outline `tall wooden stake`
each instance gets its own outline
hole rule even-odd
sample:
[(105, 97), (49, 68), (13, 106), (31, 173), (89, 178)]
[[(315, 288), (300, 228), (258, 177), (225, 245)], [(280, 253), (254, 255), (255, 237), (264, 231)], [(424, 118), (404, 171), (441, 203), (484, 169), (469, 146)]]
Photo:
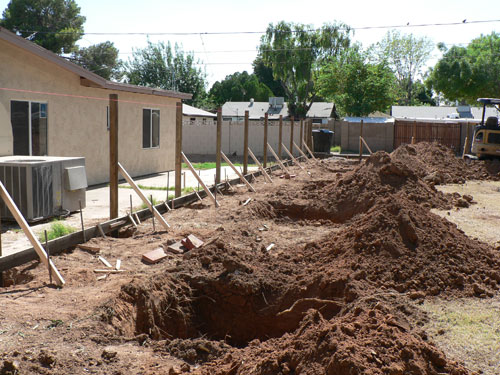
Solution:
[(177, 198), (181, 196), (182, 188), (181, 184), (182, 182), (181, 176), (182, 170), (182, 158), (181, 154), (182, 150), (182, 103), (177, 101), (176, 106), (176, 132), (175, 155), (175, 197)]
[(248, 171), (248, 145), (249, 125), (249, 111), (245, 111), (244, 124), (244, 149), (243, 154), (244, 158), (243, 163), (243, 175), (246, 175)]
[(118, 94), (109, 94), (109, 101), (110, 127), (109, 133), (110, 155), (110, 196), (110, 219), (118, 218)]
[(278, 157), (281, 158), (282, 152), (281, 145), (283, 141), (282, 140), (282, 135), (283, 121), (283, 117), (284, 116), (280, 115), (279, 120), (279, 138), (278, 153)]
[(263, 155), (263, 167), (266, 168), (267, 166), (267, 153), (268, 133), (268, 114), (266, 111), (264, 119), (264, 136)]
[(215, 183), (216, 185), (220, 183), (221, 181), (221, 154), (220, 156), (221, 148), (222, 124), (222, 115), (221, 108), (218, 108), (217, 112), (217, 116), (216, 145), (216, 172)]
[(293, 145), (294, 131), (294, 120), (292, 116), (290, 123), (290, 149), (293, 149)]

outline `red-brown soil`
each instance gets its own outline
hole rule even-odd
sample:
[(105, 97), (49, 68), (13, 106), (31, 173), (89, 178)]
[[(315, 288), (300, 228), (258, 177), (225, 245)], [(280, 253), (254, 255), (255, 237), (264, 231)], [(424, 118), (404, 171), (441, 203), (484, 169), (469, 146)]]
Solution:
[[(58, 291), (41, 287), (45, 270), (35, 264), (21, 271), (28, 283), (4, 289), (0, 297), (6, 308), (0, 311), (0, 353), (6, 362), (0, 364), (0, 373), (7, 373), (12, 361), (25, 373), (159, 373), (174, 374), (184, 372), (208, 374), (468, 374), (467, 369), (438, 350), (420, 327), (427, 318), (415, 306), (427, 296), (487, 298), (497, 293), (500, 280), (499, 251), (469, 238), (453, 224), (431, 213), (430, 207), (446, 208), (465, 198), (441, 194), (433, 187), (436, 182), (424, 178), (433, 172), (446, 173), (428, 160), (439, 154), (450, 178), (461, 178), (465, 163), (439, 146), (419, 144), (398, 149), (392, 155), (380, 151), (360, 164), (329, 159), (309, 168), (312, 178), (294, 167), (297, 179), (288, 180), (275, 178), (275, 183), (265, 185), (260, 177), (256, 183), (257, 194), (247, 193), (243, 187), (221, 198), (221, 208), (216, 210), (203, 202), (169, 213), (166, 218), (175, 225), (169, 233), (152, 233), (148, 222), (129, 238), (92, 240), (108, 260), (121, 258), (126, 273), (111, 276), (105, 281), (96, 281), (91, 269), (100, 267), (94, 255), (77, 250), (56, 259), (56, 263), (66, 276), (69, 285)], [(151, 267), (140, 262), (140, 255), (174, 238), (178, 240), (192, 232), (207, 243), (182, 255), (170, 255), (166, 261)], [(479, 162), (474, 168), (482, 173), (490, 164)], [(29, 338), (30, 344), (24, 343), (18, 332)], [(240, 204), (249, 197), (253, 200), (246, 206)], [(44, 327), (34, 329), (35, 323)]]

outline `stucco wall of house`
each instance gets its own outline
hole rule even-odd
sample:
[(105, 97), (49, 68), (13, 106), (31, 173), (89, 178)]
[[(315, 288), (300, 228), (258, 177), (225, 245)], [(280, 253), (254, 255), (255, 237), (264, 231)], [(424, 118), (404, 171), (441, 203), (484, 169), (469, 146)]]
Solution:
[[(136, 176), (174, 169), (176, 103), (180, 99), (86, 87), (80, 85), (80, 77), (75, 74), (4, 41), (0, 41), (0, 155), (12, 155), (13, 149), (12, 129), (10, 119), (10, 101), (15, 100), (42, 102), (48, 104), (48, 156), (85, 156), (87, 176), (90, 185), (109, 181), (109, 133), (107, 129), (107, 107), (109, 103), (109, 94), (117, 93), (119, 100), (119, 161), (132, 176)], [(160, 144), (158, 148), (150, 149), (142, 149), (142, 108), (160, 109)]]

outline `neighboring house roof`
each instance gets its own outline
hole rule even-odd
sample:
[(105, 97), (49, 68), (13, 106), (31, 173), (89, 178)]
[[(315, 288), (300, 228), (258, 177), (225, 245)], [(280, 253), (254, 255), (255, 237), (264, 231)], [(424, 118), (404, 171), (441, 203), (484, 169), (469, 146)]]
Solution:
[(332, 112), (334, 107), (334, 103), (322, 102), (313, 102), (306, 116), (308, 118), (331, 118), (332, 116)]
[[(268, 102), (226, 102), (222, 107), (222, 117), (244, 117), (245, 111), (249, 111), (249, 120), (263, 119), (267, 110), (269, 120), (278, 120), (281, 114), (284, 118), (288, 118), (288, 107), (286, 102), (281, 106), (272, 107)], [(328, 118), (332, 117), (332, 114), (334, 103), (316, 102), (311, 105), (311, 107), (305, 116), (308, 118)]]
[(85, 86), (144, 94), (163, 96), (182, 99), (192, 99), (192, 94), (146, 87), (114, 82), (106, 80), (98, 75), (87, 70), (67, 60), (48, 50), (17, 35), (0, 26), (0, 39), (36, 55), (41, 58), (57, 65), (60, 67), (80, 76), (81, 84)]
[(183, 103), (182, 108), (183, 115), (193, 117), (206, 117), (215, 118), (218, 116), (217, 115), (207, 111), (185, 104), (184, 105)]
[[(458, 114), (456, 106), (392, 106), (391, 112), (393, 117), (400, 119), (448, 119), (450, 114)], [(471, 107), (471, 112), (474, 119), (481, 120), (482, 114), (482, 107)], [(492, 116), (497, 117), (498, 113), (495, 108), (486, 108), (486, 117)]]

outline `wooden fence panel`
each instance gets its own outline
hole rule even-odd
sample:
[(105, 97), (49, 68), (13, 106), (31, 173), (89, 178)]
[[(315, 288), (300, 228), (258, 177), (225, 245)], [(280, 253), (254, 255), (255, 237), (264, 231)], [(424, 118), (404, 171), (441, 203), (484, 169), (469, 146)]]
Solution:
[(432, 122), (396, 120), (394, 127), (394, 149), (403, 144), (410, 144), (413, 136), (417, 142), (437, 142), (451, 148), (456, 152), (460, 152), (461, 138), (461, 123), (437, 122)]

